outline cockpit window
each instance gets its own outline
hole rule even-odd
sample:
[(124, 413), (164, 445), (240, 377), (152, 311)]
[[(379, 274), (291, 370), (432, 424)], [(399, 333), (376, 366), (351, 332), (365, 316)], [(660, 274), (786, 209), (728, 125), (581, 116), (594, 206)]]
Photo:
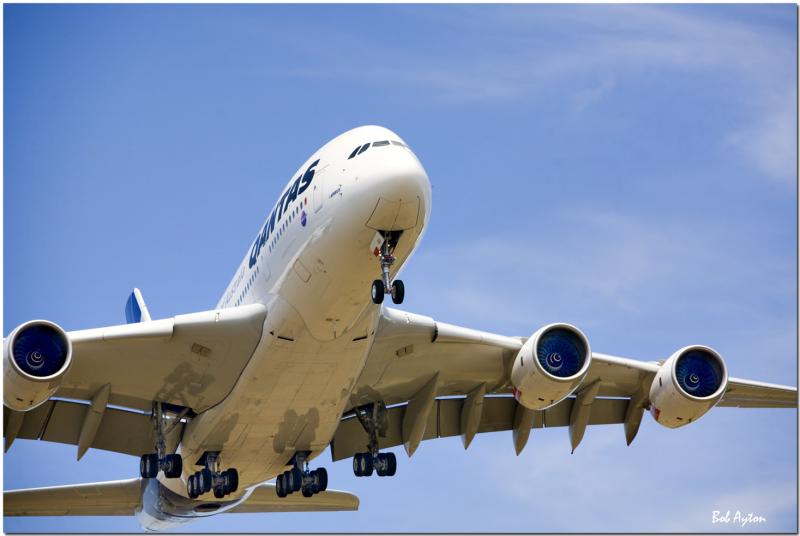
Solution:
[(367, 150), (370, 146), (377, 147), (389, 146), (390, 144), (407, 148), (409, 147), (404, 143), (399, 141), (393, 140), (391, 142), (387, 140), (382, 140), (369, 143), (356, 147), (348, 156), (348, 160), (353, 158), (361, 154)]

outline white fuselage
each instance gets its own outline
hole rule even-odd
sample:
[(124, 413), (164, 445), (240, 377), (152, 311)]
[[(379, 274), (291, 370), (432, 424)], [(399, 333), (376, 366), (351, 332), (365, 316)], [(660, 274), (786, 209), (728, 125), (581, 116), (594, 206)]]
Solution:
[[(159, 478), (161, 484), (178, 495), (186, 496), (186, 481), (199, 467), (194, 465), (205, 451), (220, 452), (220, 468), (235, 467), (239, 472), (239, 491), (224, 499), (228, 502), (246, 496), (251, 488), (282, 473), (296, 451), (309, 451), (312, 459), (329, 445), (368, 355), (380, 309), (370, 298), (371, 281), (380, 278), (380, 263), (371, 247), (378, 231), (403, 231), (393, 253), (397, 260), (390, 270), (393, 278), (419, 242), (430, 213), (431, 189), (427, 174), (417, 158), (397, 135), (383, 127), (365, 126), (343, 133), (318, 150), (297, 170), (269, 214), (216, 307), (225, 308), (254, 303), (264, 304), (268, 310), (260, 343), (229, 395), (220, 403), (194, 418), (186, 427), (178, 452), (183, 456), (183, 476), (179, 479)], [(210, 493), (197, 500), (212, 502)], [(355, 149), (371, 144), (359, 154)]]

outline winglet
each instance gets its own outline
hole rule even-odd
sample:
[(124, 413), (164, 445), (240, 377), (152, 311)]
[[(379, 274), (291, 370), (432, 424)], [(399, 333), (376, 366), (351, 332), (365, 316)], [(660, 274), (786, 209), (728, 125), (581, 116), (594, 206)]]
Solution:
[(126, 303), (125, 310), (126, 321), (128, 324), (151, 321), (151, 317), (143, 299), (141, 292), (138, 288), (134, 288)]

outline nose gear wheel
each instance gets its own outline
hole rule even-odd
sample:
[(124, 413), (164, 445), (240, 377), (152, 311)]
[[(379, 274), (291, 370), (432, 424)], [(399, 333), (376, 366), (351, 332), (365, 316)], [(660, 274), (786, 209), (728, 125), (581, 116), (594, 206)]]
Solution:
[(380, 252), (378, 255), (382, 274), (382, 278), (373, 281), (371, 289), (371, 297), (374, 304), (382, 304), (385, 294), (390, 294), (394, 303), (399, 304), (403, 303), (405, 291), (402, 280), (391, 281), (389, 270), (396, 260), (393, 253), (399, 238), (399, 233), (382, 231), (383, 241), (380, 247)]

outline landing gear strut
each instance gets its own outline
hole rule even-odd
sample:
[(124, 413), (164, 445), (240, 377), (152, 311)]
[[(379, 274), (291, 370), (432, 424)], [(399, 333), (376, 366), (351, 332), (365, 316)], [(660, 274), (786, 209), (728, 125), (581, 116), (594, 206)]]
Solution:
[(353, 458), (353, 471), (356, 476), (372, 476), (373, 470), (380, 476), (392, 476), (396, 473), (397, 465), (395, 453), (379, 453), (378, 436), (385, 437), (388, 425), (386, 408), (384, 403), (380, 402), (355, 408), (355, 414), (369, 436), (368, 452), (356, 453)]
[(390, 278), (389, 270), (396, 260), (393, 254), (393, 252), (400, 235), (392, 232), (381, 232), (383, 235), (383, 241), (380, 247), (379, 257), (382, 274), (382, 279), (377, 279), (373, 281), (371, 291), (372, 301), (376, 304), (382, 303), (385, 294), (391, 294), (392, 300), (395, 304), (401, 304), (404, 299), (404, 286), (403, 281), (398, 279), (392, 282)]
[(156, 442), (156, 452), (142, 455), (140, 459), (140, 477), (145, 478), (155, 478), (161, 469), (167, 478), (176, 478), (182, 475), (182, 457), (178, 454), (166, 454), (166, 437), (188, 412), (187, 407), (165, 428), (166, 420), (161, 402), (154, 402), (152, 417)]
[(216, 498), (220, 499), (233, 492), (237, 491), (238, 487), (238, 471), (233, 468), (228, 469), (224, 471), (219, 471), (219, 452), (206, 452), (201, 459), (199, 465), (204, 465), (203, 469), (196, 472), (188, 478), (187, 487), (188, 496), (193, 499), (213, 489), (214, 495)]
[(276, 492), (278, 496), (282, 498), (296, 491), (301, 491), (304, 497), (310, 497), (317, 493), (326, 489), (328, 482), (328, 478), (326, 469), (321, 467), (315, 470), (308, 470), (308, 456), (310, 453), (306, 451), (302, 451), (296, 453), (291, 462), (294, 468), (279, 475), (276, 480)]

